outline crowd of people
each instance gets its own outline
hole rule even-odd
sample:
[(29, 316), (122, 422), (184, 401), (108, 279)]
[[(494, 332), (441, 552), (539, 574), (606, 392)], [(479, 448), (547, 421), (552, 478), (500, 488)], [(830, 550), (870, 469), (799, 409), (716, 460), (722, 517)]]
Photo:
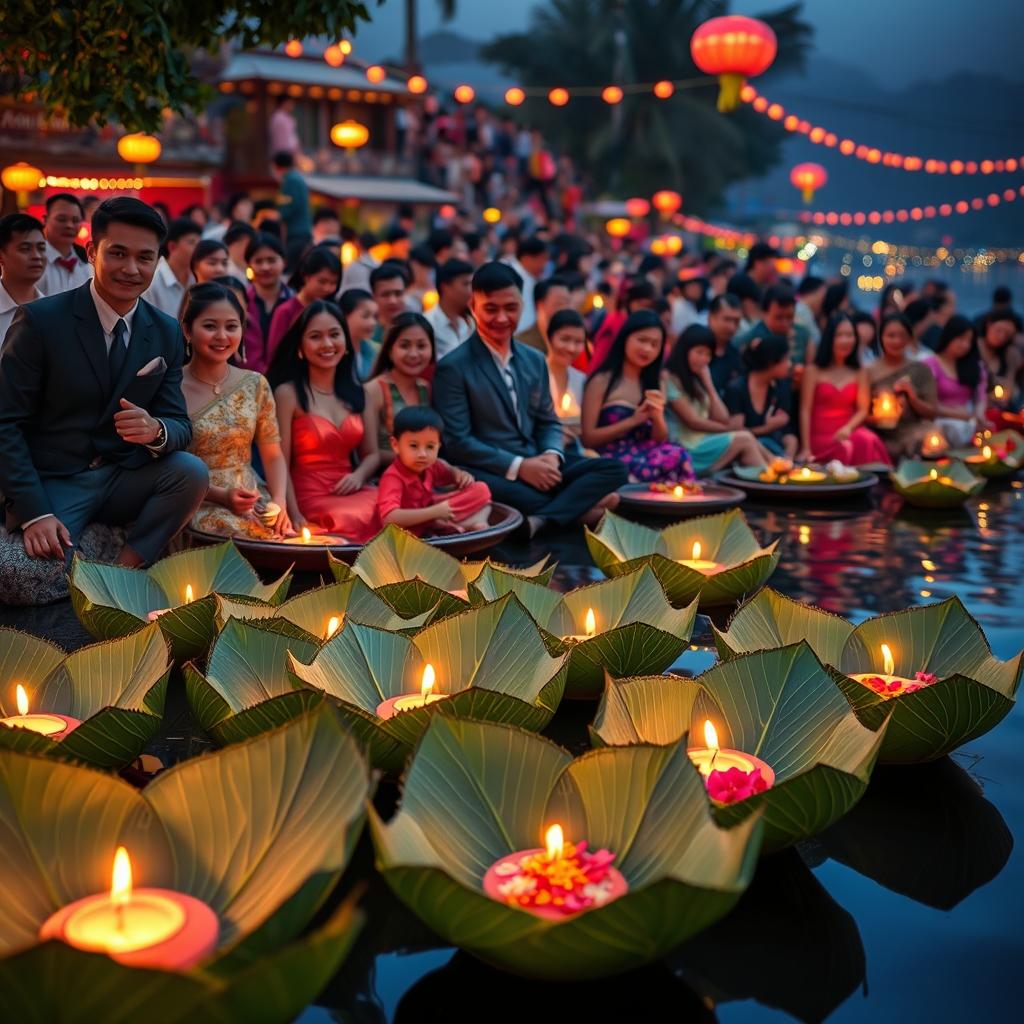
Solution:
[(185, 527), (226, 536), (284, 540), (303, 528), (363, 544), (388, 522), (425, 534), (475, 530), (487, 524), (495, 501), (522, 511), (525, 535), (601, 517), (625, 483), (688, 484), (732, 465), (767, 466), (775, 457), (873, 467), (919, 453), (925, 436), (939, 434), (950, 448), (970, 443), (993, 407), (1019, 409), (1022, 324), (1005, 289), (997, 290), (991, 309), (973, 321), (957, 313), (955, 294), (941, 281), (892, 283), (873, 312), (854, 309), (844, 280), (780, 278), (777, 252), (765, 242), (752, 245), (742, 267), (717, 251), (658, 257), (636, 243), (615, 250), (558, 220), (540, 194), (532, 199), (537, 214), (495, 231), (462, 213), (428, 224), (417, 242), (414, 211), (399, 208), (384, 242), (352, 236), (329, 207), (302, 212), (309, 198), (286, 153), (276, 158), (284, 201), (262, 207), (247, 196), (232, 196), (216, 212), (195, 207), (172, 219), (135, 198), (114, 198), (89, 209), (91, 237), (84, 253), (75, 244), (87, 209), (72, 193), (50, 195), (42, 222), (24, 213), (0, 218), (0, 482), (9, 530), (30, 556), (66, 559), (84, 528), (93, 521), (128, 525), (122, 564), (147, 565)]

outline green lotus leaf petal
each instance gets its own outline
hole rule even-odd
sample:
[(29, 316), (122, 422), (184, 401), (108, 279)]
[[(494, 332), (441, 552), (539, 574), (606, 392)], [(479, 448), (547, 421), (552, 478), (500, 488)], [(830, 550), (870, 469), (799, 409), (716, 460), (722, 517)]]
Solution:
[(726, 630), (722, 631), (712, 624), (717, 649), (720, 657), (726, 659), (741, 654), (790, 645), (805, 641), (824, 664), (838, 665), (843, 648), (853, 628), (845, 619), (813, 606), (798, 602), (770, 588), (764, 588), (741, 605), (732, 616)]
[[(168, 608), (158, 619), (158, 625), (170, 643), (174, 659), (183, 661), (204, 655), (216, 632), (216, 593), (254, 599), (275, 605), (284, 600), (290, 581), (290, 572), (271, 584), (263, 584), (250, 564), (230, 541), (223, 544), (187, 550), (164, 559), (147, 570), (132, 569), (73, 557), (70, 577), (70, 591), (73, 606), (81, 622), (92, 635), (101, 639), (114, 638), (133, 631), (146, 622), (150, 612)], [(186, 586), (192, 586), (194, 601), (185, 604)]]
[(993, 459), (975, 463), (968, 460), (979, 455), (980, 447), (957, 449), (950, 452), (951, 456), (967, 460), (971, 469), (986, 478), (995, 478), (1013, 475), (1024, 465), (1024, 436), (1013, 430), (1005, 429), (995, 433), (984, 442), (993, 449)]
[[(955, 460), (938, 467), (921, 460), (903, 459), (896, 470), (890, 472), (890, 478), (896, 491), (910, 504), (925, 508), (949, 508), (961, 505), (970, 497), (979, 493), (985, 486), (984, 478), (975, 475), (963, 462)], [(937, 471), (937, 478), (931, 479), (931, 471)]]
[[(349, 621), (306, 665), (293, 652), (289, 668), (296, 683), (325, 693), (335, 702), (345, 722), (368, 748), (372, 762), (385, 771), (397, 772), (435, 714), (513, 723), (536, 731), (548, 724), (562, 697), (567, 669), (567, 655), (551, 656), (535, 621), (512, 594), (496, 601), (435, 622), (411, 638)], [(448, 695), (446, 699), (382, 720), (375, 714), (379, 703), (392, 697), (419, 692), (426, 663), (436, 668), (435, 693)]]
[[(990, 730), (1008, 714), (1014, 703), (1024, 664), (1024, 653), (1004, 662), (993, 656), (981, 628), (955, 596), (943, 602), (874, 617), (853, 629), (836, 667), (835, 679), (862, 721), (869, 725), (891, 712), (891, 720), (880, 758), (885, 763), (912, 763), (936, 759)], [(913, 693), (886, 699), (849, 677), (882, 670), (880, 646), (887, 642), (895, 662), (895, 674), (913, 679), (917, 671), (935, 673), (939, 681)]]
[[(739, 509), (732, 509), (719, 514), (691, 519), (657, 531), (609, 513), (604, 515), (596, 531), (586, 530), (587, 545), (596, 564), (609, 577), (620, 576), (645, 564), (651, 567), (672, 603), (677, 607), (697, 599), (701, 609), (730, 603), (755, 590), (771, 575), (779, 561), (778, 540), (762, 548)], [(691, 557), (695, 540), (701, 543), (702, 558), (717, 561), (727, 567), (719, 572), (707, 575), (680, 562)]]
[(563, 595), (535, 577), (526, 577), (489, 563), (484, 566), (479, 575), (469, 584), (468, 593), (472, 604), (477, 605), (496, 600), (509, 593), (513, 593), (539, 624), (553, 631), (550, 627), (562, 605)]
[[(379, 869), (398, 896), (444, 939), (503, 969), (541, 978), (586, 978), (622, 971), (655, 958), (724, 914), (751, 878), (759, 844), (760, 825), (756, 814), (732, 830), (719, 829), (711, 816), (701, 781), (681, 746), (594, 750), (576, 761), (555, 744), (514, 727), (437, 716), (423, 737), (405, 777), (401, 810), (387, 825), (369, 810)], [(538, 846), (546, 824), (562, 821), (568, 837), (611, 849), (632, 890), (614, 902), (558, 923), (490, 900), (482, 891), (482, 878), (491, 863), (514, 851)]]
[(862, 726), (811, 649), (802, 644), (746, 655), (716, 665), (696, 680), (667, 677), (651, 677), (609, 683), (593, 727), (596, 742), (615, 745), (643, 743), (676, 744), (691, 731), (701, 737), (704, 719), (713, 719), (721, 745), (753, 754), (767, 763), (775, 772), (775, 785), (763, 794), (715, 810), (717, 819), (726, 826), (742, 820), (758, 808), (764, 813), (766, 851), (774, 851), (820, 832), (848, 812), (865, 791), (883, 740), (884, 722), (876, 731)]
[(0, 728), (0, 746), (37, 752), (67, 760), (78, 760), (103, 768), (121, 768), (137, 757), (161, 725), (167, 684), (171, 668), (168, 646), (157, 625), (149, 625), (121, 639), (83, 647), (66, 656), (59, 649), (13, 630), (0, 629), (0, 717), (16, 714), (15, 689), (17, 683), (27, 684), (32, 711), (62, 714), (81, 720), (81, 724), (64, 739), (55, 741), (20, 729)]

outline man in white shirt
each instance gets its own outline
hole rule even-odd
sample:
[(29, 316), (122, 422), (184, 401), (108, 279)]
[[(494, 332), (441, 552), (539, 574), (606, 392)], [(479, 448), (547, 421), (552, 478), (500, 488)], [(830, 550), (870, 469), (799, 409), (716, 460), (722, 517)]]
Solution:
[(26, 214), (16, 213), (0, 218), (0, 348), (17, 309), (22, 305), (42, 297), (37, 285), (46, 267), (46, 245), (41, 222)]
[(190, 268), (191, 258), (201, 235), (201, 229), (198, 223), (182, 218), (173, 220), (168, 226), (163, 254), (160, 258), (150, 286), (142, 297), (173, 318), (178, 319), (186, 291), (196, 282)]
[(80, 286), (92, 277), (92, 267), (80, 258), (74, 248), (84, 217), (83, 206), (77, 197), (69, 193), (58, 193), (47, 197), (44, 224), (47, 266), (38, 286), (43, 295), (54, 295)]
[(515, 258), (509, 257), (504, 260), (519, 276), (522, 282), (521, 288), (523, 303), (519, 326), (520, 334), (527, 331), (536, 323), (536, 315), (534, 299), (534, 290), (537, 283), (544, 276), (548, 261), (548, 251), (546, 243), (535, 235), (519, 240)]
[(464, 260), (450, 259), (436, 270), (436, 282), (439, 298), (437, 304), (425, 316), (433, 328), (435, 340), (435, 356), (438, 361), (465, 342), (473, 334), (475, 323), (469, 310), (473, 269), (471, 264)]

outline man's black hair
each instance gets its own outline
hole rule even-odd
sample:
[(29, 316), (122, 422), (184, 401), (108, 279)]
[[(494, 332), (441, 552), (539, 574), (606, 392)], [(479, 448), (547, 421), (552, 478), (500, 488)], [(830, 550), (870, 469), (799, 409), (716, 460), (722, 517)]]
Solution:
[(372, 270), (369, 276), (369, 283), (372, 292), (378, 283), (401, 278), (405, 287), (410, 284), (410, 275), (404, 263), (396, 260), (388, 260)]
[(446, 286), (459, 277), (472, 274), (474, 268), (468, 261), (456, 258), (446, 261), (437, 268), (435, 275), (435, 283), (439, 292), (443, 286)]
[(825, 279), (812, 275), (806, 275), (801, 281), (797, 287), (796, 291), (798, 296), (803, 296), (818, 290), (826, 284)]
[(295, 159), (293, 154), (287, 151), (282, 150), (274, 153), (272, 157), (272, 165), (280, 169), (285, 170), (295, 167)]
[(480, 266), (473, 275), (472, 282), (472, 289), (474, 293), (481, 292), (488, 295), (512, 287), (521, 293), (523, 283), (519, 274), (508, 265), (495, 261), (491, 261)]
[(246, 222), (238, 221), (234, 221), (229, 226), (223, 237), (224, 243), (229, 246), (233, 244), (244, 237), (251, 240), (256, 237), (257, 233), (256, 229)]
[(796, 305), (796, 296), (794, 292), (789, 286), (778, 284), (766, 288), (763, 294), (761, 302), (761, 306), (763, 310), (767, 311), (772, 304), (778, 305), (785, 308)]
[(545, 300), (552, 289), (560, 287), (568, 289), (569, 286), (565, 279), (557, 275), (553, 275), (552, 277), (538, 281), (534, 288), (533, 295), (535, 305), (538, 305)]
[(92, 217), (92, 239), (95, 245), (105, 236), (111, 224), (116, 223), (126, 224), (151, 231), (156, 237), (158, 245), (162, 244), (166, 233), (165, 224), (159, 213), (151, 206), (133, 197), (122, 196), (106, 200), (97, 207)]
[(311, 222), (314, 226), (319, 223), (328, 220), (340, 221), (339, 213), (332, 208), (327, 206), (318, 206), (312, 211)]
[(534, 235), (519, 240), (517, 246), (517, 258), (541, 255), (547, 253), (547, 245), (544, 240)]
[(173, 219), (168, 225), (165, 239), (165, 243), (174, 242), (193, 234), (199, 236), (202, 234), (202, 227), (196, 222), (184, 217)]
[(54, 193), (45, 199), (45, 208), (48, 214), (57, 202), (66, 202), (76, 206), (84, 218), (84, 209), (82, 201), (78, 196), (68, 192)]
[(10, 243), (14, 235), (26, 234), (33, 231), (43, 231), (43, 225), (35, 218), (25, 213), (13, 213), (0, 218), (0, 248), (4, 247)]

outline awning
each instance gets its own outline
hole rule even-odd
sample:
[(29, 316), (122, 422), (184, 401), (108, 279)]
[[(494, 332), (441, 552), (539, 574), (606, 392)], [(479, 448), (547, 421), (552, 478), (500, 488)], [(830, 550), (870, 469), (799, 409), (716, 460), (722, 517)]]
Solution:
[(420, 204), (439, 205), (459, 202), (457, 194), (411, 179), (368, 176), (329, 175), (306, 175), (306, 181), (311, 191), (336, 199), (346, 199), (353, 198), (365, 202)]
[(336, 68), (321, 60), (293, 59), (283, 55), (244, 52), (233, 56), (218, 78), (221, 83), (248, 80), (276, 81), (307, 86), (311, 85), (406, 95), (407, 91), (404, 82), (388, 77), (378, 83), (369, 83), (363, 67), (346, 64)]

